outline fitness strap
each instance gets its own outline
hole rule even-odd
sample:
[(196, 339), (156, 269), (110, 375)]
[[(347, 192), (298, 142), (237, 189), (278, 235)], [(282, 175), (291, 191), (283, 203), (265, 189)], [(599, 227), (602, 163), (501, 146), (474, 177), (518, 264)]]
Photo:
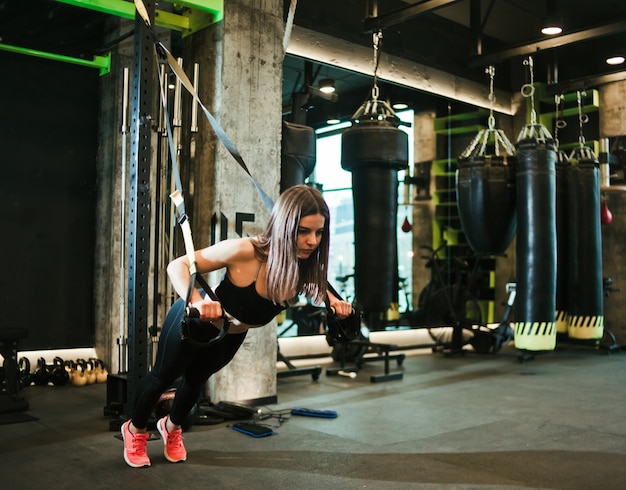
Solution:
[[(167, 99), (163, 89), (164, 85), (160, 78), (160, 92), (162, 105), (164, 112), (167, 131), (168, 146), (174, 174), (176, 189), (170, 197), (177, 211), (179, 225), (180, 225), (184, 241), (186, 253), (189, 262), (190, 280), (185, 300), (185, 313), (182, 323), (182, 338), (202, 347), (206, 347), (219, 341), (227, 334), (230, 324), (223, 310), (223, 325), (221, 329), (214, 327), (219, 330), (218, 335), (206, 341), (199, 341), (194, 339), (190, 326), (189, 318), (199, 318), (198, 310), (189, 306), (190, 298), (197, 282), (213, 301), (220, 301), (212, 289), (197, 270), (197, 265), (195, 259), (195, 250), (191, 230), (190, 221), (185, 210), (182, 185), (176, 153), (173, 143), (173, 138), (169, 116), (167, 109)], [(178, 67), (178, 71), (184, 74), (172, 56), (158, 40), (155, 34), (150, 28), (150, 23), (148, 15), (142, 0), (135, 0), (137, 11), (143, 19), (155, 41), (156, 53), (167, 53), (166, 58), (171, 68)], [(183, 83), (188, 88), (193, 87), (187, 78)], [(197, 94), (193, 91), (194, 98), (199, 101)]]
[[(215, 118), (201, 101), (193, 85), (173, 56), (160, 41), (152, 29), (148, 14), (142, 0), (134, 0), (137, 13), (141, 16), (154, 40), (156, 53), (164, 60), (203, 111), (217, 137), (249, 177), (257, 190), (268, 210), (273, 208), (274, 203), (253, 177), (239, 151)], [(190, 271), (192, 278), (188, 295), (189, 297), (194, 286), (193, 277), (200, 283), (201, 276), (196, 272), (195, 255), (189, 222), (185, 210), (182, 188), (177, 161), (176, 153), (173, 147), (173, 139), (166, 107), (166, 99), (162, 89), (164, 83), (160, 83), (162, 103), (166, 115), (165, 119), (168, 136), (168, 145), (177, 189), (170, 197), (176, 207), (190, 265)], [(328, 281), (327, 288), (339, 299), (342, 299)], [(214, 294), (207, 285), (207, 294)], [(327, 306), (330, 301), (326, 300)], [(225, 328), (227, 323), (225, 319)]]
[(185, 317), (182, 323), (182, 338), (202, 347), (208, 346), (221, 340), (227, 333), (230, 324), (224, 311), (222, 315), (224, 325), (217, 336), (207, 341), (195, 341), (186, 318), (199, 318), (199, 311), (189, 305), (194, 287), (197, 282), (211, 299), (219, 302), (219, 298), (197, 270), (197, 264), (195, 260), (195, 249), (192, 236), (190, 221), (186, 213), (182, 191), (182, 184), (180, 178), (176, 156), (173, 146), (173, 138), (167, 110), (166, 97), (163, 90), (163, 80), (159, 81), (162, 104), (165, 115), (168, 139), (168, 146), (170, 153), (176, 185), (176, 189), (170, 196), (171, 200), (177, 211), (179, 225), (183, 236), (186, 253), (189, 262), (190, 280), (185, 300)]
[[(212, 300), (219, 302), (219, 298), (197, 270), (197, 265), (195, 259), (195, 253), (189, 219), (183, 214), (179, 220), (179, 224), (181, 228), (188, 260), (189, 261), (190, 279), (189, 285), (185, 300), (186, 309), (184, 314), (188, 318), (199, 318), (199, 313), (197, 309), (188, 306), (196, 283), (198, 283)], [(218, 335), (207, 342), (195, 342), (207, 346), (219, 341), (227, 334), (230, 323), (223, 310), (223, 326)], [(177, 209), (184, 206), (182, 196), (177, 190), (170, 196)], [(193, 342), (194, 340), (191, 333), (184, 328), (186, 322), (183, 322), (183, 337)]]
[[(191, 82), (174, 57), (160, 41), (152, 29), (150, 21), (144, 4), (142, 0), (134, 0), (137, 11), (144, 21), (155, 42), (155, 48), (160, 57), (164, 60), (193, 98), (196, 103), (201, 107), (215, 134), (228, 151), (250, 178), (267, 208), (271, 210), (274, 203), (253, 177), (239, 151), (218, 122), (203, 104)], [(177, 176), (177, 189), (180, 183), (180, 178)], [(171, 159), (175, 160), (175, 152)], [(170, 134), (168, 129), (168, 139)], [(176, 172), (178, 175), (178, 170), (176, 167)]]
[[(184, 238), (186, 253), (190, 266), (190, 281), (185, 304), (188, 305), (196, 282), (198, 282), (213, 301), (220, 301), (217, 296), (198, 272), (195, 260), (195, 251), (191, 231), (190, 222), (185, 210), (182, 185), (176, 152), (173, 143), (173, 136), (167, 106), (167, 98), (164, 92), (164, 84), (159, 70), (161, 100), (165, 117), (168, 145), (176, 189), (170, 196), (178, 214), (178, 221)], [(252, 176), (239, 151), (223, 129), (201, 101), (193, 85), (173, 56), (160, 41), (152, 29), (148, 14), (142, 0), (134, 0), (137, 12), (142, 18), (155, 43), (155, 53), (166, 61), (172, 71), (192, 96), (194, 100), (201, 107), (216, 135), (243, 170), (247, 173), (262, 199), (266, 207), (271, 210), (273, 206), (273, 202)], [(217, 337), (208, 343), (213, 343), (218, 341), (227, 333), (229, 322), (223, 313), (224, 325)], [(200, 316), (196, 309), (187, 307), (186, 316), (191, 318)]]

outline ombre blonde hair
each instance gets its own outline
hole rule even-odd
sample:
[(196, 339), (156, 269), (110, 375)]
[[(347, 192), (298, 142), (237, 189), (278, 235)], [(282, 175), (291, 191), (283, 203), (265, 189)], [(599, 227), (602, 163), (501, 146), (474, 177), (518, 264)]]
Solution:
[[(318, 304), (324, 301), (326, 294), (327, 275), (328, 269), (330, 215), (328, 207), (321, 194), (317, 189), (304, 185), (297, 185), (287, 189), (280, 195), (273, 208), (266, 228), (254, 243), (256, 252), (260, 259), (267, 261), (266, 278), (267, 293), (270, 300), (277, 304), (291, 300), (301, 294)], [(324, 228), (319, 246), (311, 256), (303, 260), (297, 257), (298, 249), (297, 242), (299, 223), (302, 218), (320, 213), (325, 219)]]

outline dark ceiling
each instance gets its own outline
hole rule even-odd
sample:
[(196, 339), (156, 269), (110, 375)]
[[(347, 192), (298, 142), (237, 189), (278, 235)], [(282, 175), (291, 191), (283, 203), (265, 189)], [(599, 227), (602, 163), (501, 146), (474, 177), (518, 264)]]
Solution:
[[(294, 25), (356, 44), (372, 48), (372, 29), (382, 29), (382, 52), (487, 85), (486, 66), (496, 66), (496, 87), (512, 94), (528, 81), (522, 62), (531, 52), (535, 63), (535, 81), (566, 89), (573, 87), (586, 88), (596, 86), (617, 72), (624, 73), (626, 66), (611, 67), (603, 61), (610, 54), (626, 54), (626, 0), (423, 0), (299, 0), (296, 5)], [(0, 43), (90, 59), (109, 50), (104, 43), (108, 15), (50, 0), (0, 0)], [(371, 93), (372, 77), (357, 74), (287, 54), (284, 61), (283, 104), (285, 117), (291, 117), (292, 108), (306, 111), (306, 123), (315, 126), (322, 124), (330, 113), (350, 116)], [(381, 98), (406, 101), (416, 107), (447, 102), (436, 96), (380, 81)], [(548, 39), (540, 33), (540, 27), (550, 8), (563, 19), (564, 31), (560, 38)], [(315, 87), (321, 78), (335, 78), (338, 97), (335, 103), (308, 93), (307, 85)], [(284, 0), (285, 20), (291, 0)]]
[[(535, 70), (535, 81), (545, 83), (562, 93), (597, 86), (618, 72), (626, 74), (626, 66), (610, 67), (604, 60), (610, 55), (619, 54), (626, 55), (626, 0), (467, 0), (380, 0), (299, 0), (293, 24), (363, 46), (372, 47), (372, 29), (381, 28), (383, 35), (381, 51), (488, 86), (486, 67), (493, 65), (496, 70), (495, 87), (512, 94), (528, 81), (528, 71), (522, 63), (532, 53)], [(309, 81), (314, 87), (320, 78), (335, 78), (339, 100), (333, 104), (315, 97), (307, 115), (307, 122), (315, 127), (329, 114), (349, 115), (369, 96), (373, 78), (314, 63), (313, 72), (318, 78)], [(407, 102), (415, 107), (434, 105), (437, 110), (449, 102), (431, 95), (381, 82), (381, 97)], [(288, 55), (284, 67), (283, 104), (289, 104), (293, 93), (303, 90), (306, 61)], [(540, 33), (540, 27), (550, 11), (562, 20), (564, 29), (562, 36), (550, 38)], [(378, 3), (377, 16), (371, 9)], [(289, 0), (284, 1), (285, 10), (289, 8)]]

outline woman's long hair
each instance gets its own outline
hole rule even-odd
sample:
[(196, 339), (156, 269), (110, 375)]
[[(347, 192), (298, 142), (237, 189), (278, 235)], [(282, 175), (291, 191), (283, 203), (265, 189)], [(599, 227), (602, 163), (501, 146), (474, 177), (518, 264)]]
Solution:
[[(273, 208), (267, 225), (255, 245), (258, 256), (267, 259), (267, 270), (266, 274), (267, 292), (269, 299), (278, 304), (292, 299), (300, 293), (318, 304), (324, 301), (326, 294), (327, 275), (328, 269), (330, 213), (328, 207), (321, 194), (317, 189), (303, 185), (297, 185), (287, 189), (280, 195)], [(324, 228), (319, 246), (309, 258), (302, 260), (297, 257), (298, 249), (297, 243), (299, 222), (302, 218), (320, 213), (325, 219)]]

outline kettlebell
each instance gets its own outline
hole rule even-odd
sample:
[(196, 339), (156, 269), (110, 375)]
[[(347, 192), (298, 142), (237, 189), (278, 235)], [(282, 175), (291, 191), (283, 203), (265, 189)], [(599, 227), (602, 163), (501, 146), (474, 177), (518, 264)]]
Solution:
[(30, 360), (26, 357), (22, 357), (18, 360), (19, 372), (19, 382), (20, 388), (30, 386), (33, 382), (33, 377), (31, 371)]
[(53, 369), (50, 375), (50, 381), (56, 386), (62, 386), (66, 385), (69, 381), (70, 376), (68, 372), (65, 368), (64, 361), (58, 356), (53, 359)]
[(105, 383), (107, 380), (108, 375), (108, 371), (105, 369), (103, 361), (99, 360), (96, 360), (96, 382), (99, 383)]
[(96, 381), (96, 371), (95, 373), (94, 365), (92, 361), (87, 361), (84, 365), (85, 368), (84, 371), (87, 384), (94, 384)]
[(64, 366), (66, 370), (68, 373), (69, 378), (69, 382), (71, 383), (74, 369), (74, 362), (71, 360), (67, 360), (65, 361), (64, 362)]
[(74, 369), (72, 371), (71, 377), (71, 381), (72, 385), (77, 386), (85, 386), (87, 383), (87, 381), (84, 370), (84, 365), (77, 361), (74, 365)]
[(42, 356), (38, 361), (38, 367), (34, 374), (33, 379), (35, 385), (40, 386), (47, 386), (50, 379), (50, 371), (45, 360)]

